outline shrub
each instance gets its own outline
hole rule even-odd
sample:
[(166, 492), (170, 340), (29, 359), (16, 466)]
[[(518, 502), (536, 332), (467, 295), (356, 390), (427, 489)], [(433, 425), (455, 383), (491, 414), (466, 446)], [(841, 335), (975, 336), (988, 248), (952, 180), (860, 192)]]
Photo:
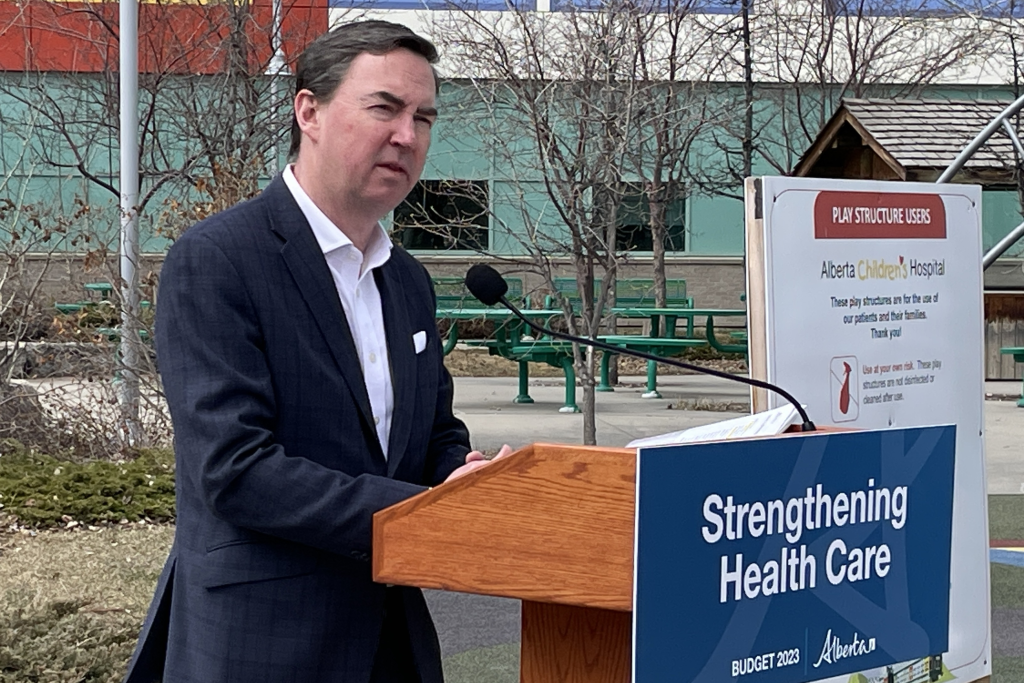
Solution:
[(0, 611), (0, 683), (77, 683), (81, 681), (100, 681), (114, 683), (122, 677), (138, 635), (138, 619), (121, 611), (91, 611), (87, 600), (45, 600), (29, 590), (8, 592), (4, 597), (4, 609)]
[(134, 459), (117, 462), (104, 461), (72, 462), (27, 450), (15, 442), (7, 441), (0, 445), (0, 511), (21, 525), (40, 528), (57, 526), (74, 522), (85, 524), (117, 523), (123, 520), (169, 521), (174, 519), (174, 464), (172, 452), (168, 449), (141, 450)]

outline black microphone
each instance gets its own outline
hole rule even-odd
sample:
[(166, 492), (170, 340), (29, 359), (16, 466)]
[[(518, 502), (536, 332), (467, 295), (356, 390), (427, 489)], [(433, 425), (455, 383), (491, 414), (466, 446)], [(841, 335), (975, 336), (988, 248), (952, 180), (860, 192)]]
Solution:
[(816, 431), (815, 426), (800, 403), (790, 394), (780, 387), (770, 383), (746, 377), (739, 376), (639, 351), (625, 349), (600, 341), (583, 338), (545, 328), (533, 322), (505, 298), (509, 287), (500, 274), (492, 267), (484, 264), (476, 264), (469, 269), (465, 278), (466, 287), (479, 301), (488, 306), (501, 303), (533, 330), (553, 337), (604, 350), (612, 353), (628, 355), (725, 379), (772, 391), (780, 395), (793, 405), (803, 421), (801, 431)]

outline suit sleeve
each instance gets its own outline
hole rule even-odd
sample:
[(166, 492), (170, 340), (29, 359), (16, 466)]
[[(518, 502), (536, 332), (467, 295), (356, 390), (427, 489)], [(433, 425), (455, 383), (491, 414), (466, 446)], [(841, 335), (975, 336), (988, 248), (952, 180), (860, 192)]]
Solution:
[(332, 552), (366, 559), (371, 543), (373, 513), (423, 490), (422, 486), (370, 474), (354, 476), (321, 465), (299, 453), (286, 453), (273, 434), (277, 410), (257, 313), (241, 278), (225, 253), (206, 234), (187, 234), (170, 251), (162, 272), (156, 323), (158, 360), (175, 429), (179, 485), (185, 495), (197, 496), (215, 515), (237, 526)]

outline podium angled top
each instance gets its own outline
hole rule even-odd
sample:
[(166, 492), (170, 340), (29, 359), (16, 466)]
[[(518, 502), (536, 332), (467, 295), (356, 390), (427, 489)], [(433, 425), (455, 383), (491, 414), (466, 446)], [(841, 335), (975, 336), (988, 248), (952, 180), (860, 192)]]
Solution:
[(476, 471), (374, 514), (373, 577), (380, 582), (517, 598), (527, 600), (626, 611), (632, 610), (636, 453), (634, 449), (534, 444)]

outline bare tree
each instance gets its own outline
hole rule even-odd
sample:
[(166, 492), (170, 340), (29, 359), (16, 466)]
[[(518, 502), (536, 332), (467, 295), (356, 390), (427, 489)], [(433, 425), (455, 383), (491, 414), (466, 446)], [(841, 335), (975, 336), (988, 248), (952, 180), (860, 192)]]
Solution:
[[(288, 131), (287, 88), (275, 64), (275, 51), (283, 40), (294, 56), (327, 25), (323, 9), (285, 5), (284, 17), (275, 20), (268, 6), (247, 1), (196, 5), (161, 1), (143, 6), (140, 16), (139, 168), (140, 194), (137, 209), (151, 237), (173, 239), (194, 222), (257, 193), (261, 182), (274, 172)], [(5, 29), (6, 39), (22, 31), (28, 55), (16, 71), (0, 72), (0, 97), (8, 114), (4, 122), (8, 135), (21, 131), (26, 150), (11, 172), (12, 181), (23, 181), (34, 167), (53, 177), (57, 192), (85, 209), (92, 228), (78, 243), (61, 247), (77, 253), (81, 265), (94, 268), (115, 284), (110, 295), (118, 306), (121, 288), (116, 263), (119, 190), (117, 180), (119, 113), (116, 5), (45, 2), (45, 21), (36, 10), (18, 16)], [(41, 29), (59, 37), (58, 47), (31, 43), (28, 37)], [(30, 194), (17, 198), (8, 191), (3, 194), (19, 211), (41, 199)], [(40, 220), (35, 232), (48, 232), (66, 216), (54, 214)], [(155, 368), (147, 373), (158, 397)], [(146, 315), (138, 327), (150, 335)], [(156, 277), (149, 275), (151, 301)]]
[(719, 49), (709, 52), (707, 42), (694, 39), (694, 35), (714, 36), (721, 28), (696, 23), (697, 9), (692, 0), (664, 0), (656, 12), (636, 12), (633, 16), (633, 48), (636, 54), (636, 67), (632, 77), (639, 82), (634, 98), (640, 115), (629, 148), (630, 171), (641, 187), (641, 195), (647, 206), (647, 219), (651, 234), (652, 258), (656, 304), (662, 307), (666, 306), (666, 246), (669, 241), (667, 226), (667, 210), (674, 202), (688, 198), (693, 188), (690, 154), (691, 148), (710, 122), (724, 115), (711, 95), (714, 79), (723, 77), (730, 46), (728, 42), (708, 41)]
[[(0, 178), (0, 439), (13, 438), (32, 448), (69, 448), (75, 445), (74, 436), (61, 429), (52, 415), (48, 414), (33, 387), (15, 381), (36, 358), (26, 348), (50, 332), (53, 313), (42, 295), (46, 281), (66, 269), (66, 251), (77, 248), (88, 233), (90, 207), (78, 198), (72, 199), (72, 206), (63, 207), (59, 196), (31, 203), (27, 197), (31, 183), (47, 181), (36, 165), (24, 163), (29, 144), (29, 137), (19, 137), (10, 129), (4, 141), (7, 160), (19, 167), (23, 175), (15, 179), (10, 172)], [(6, 124), (5, 117), (0, 114), (0, 127)], [(31, 125), (22, 132), (32, 134)]]
[[(602, 331), (616, 276), (625, 256), (618, 251), (617, 226), (624, 200), (639, 193), (647, 200), (664, 292), (665, 204), (687, 192), (685, 162), (688, 146), (707, 115), (703, 102), (694, 103), (694, 80), (705, 81), (715, 58), (714, 35), (694, 42), (691, 32), (696, 28), (686, 4), (674, 4), (669, 12), (652, 12), (651, 7), (627, 0), (610, 0), (551, 14), (512, 10), (496, 14), (455, 9), (449, 13), (439, 13), (429, 31), (442, 47), (448, 63), (460, 68), (460, 94), (454, 107), (471, 113), (459, 118), (459, 134), (466, 134), (468, 125), (492, 152), (502, 180), (516, 190), (517, 217), (494, 215), (491, 222), (520, 248), (522, 255), (500, 255), (540, 276), (552, 292), (562, 263), (570, 267), (579, 297), (577, 310), (565, 296), (560, 301), (568, 331), (593, 339)], [(596, 358), (576, 347), (575, 366), (583, 389), (584, 443), (595, 443), (594, 397)]]
[(908, 0), (897, 3), (882, 3), (877, 0), (835, 0), (828, 2), (802, 3), (783, 0), (758, 4), (751, 10), (749, 0), (741, 0), (743, 20), (731, 29), (740, 37), (741, 48), (734, 70), (743, 75), (744, 105), (732, 108), (736, 115), (726, 119), (714, 137), (717, 152), (705, 167), (703, 185), (711, 191), (738, 197), (743, 178), (751, 175), (754, 166), (787, 174), (837, 108), (842, 97), (919, 97), (926, 89), (940, 83), (951, 83), (980, 65), (992, 54), (991, 36), (978, 18), (950, 5), (949, 12), (936, 11), (935, 2), (928, 0)]
[[(235, 2), (208, 7), (157, 5), (164, 12), (152, 11), (141, 15), (140, 76), (140, 212), (172, 236), (203, 211), (202, 202), (225, 206), (252, 195), (278, 153), (288, 129), (285, 97), (270, 98), (274, 79), (266, 75), (271, 59), (272, 28), (268, 17), (251, 2)], [(4, 74), (0, 94), (38, 118), (32, 151), (45, 167), (84, 178), (115, 201), (119, 194), (115, 179), (118, 139), (117, 39), (108, 8), (102, 4), (68, 6), (65, 12), (75, 14), (78, 33), (67, 37), (82, 54), (98, 54), (95, 72), (70, 74), (41, 70)], [(292, 40), (301, 43), (316, 36), (292, 35)], [(182, 210), (184, 221), (173, 221), (173, 214)]]

